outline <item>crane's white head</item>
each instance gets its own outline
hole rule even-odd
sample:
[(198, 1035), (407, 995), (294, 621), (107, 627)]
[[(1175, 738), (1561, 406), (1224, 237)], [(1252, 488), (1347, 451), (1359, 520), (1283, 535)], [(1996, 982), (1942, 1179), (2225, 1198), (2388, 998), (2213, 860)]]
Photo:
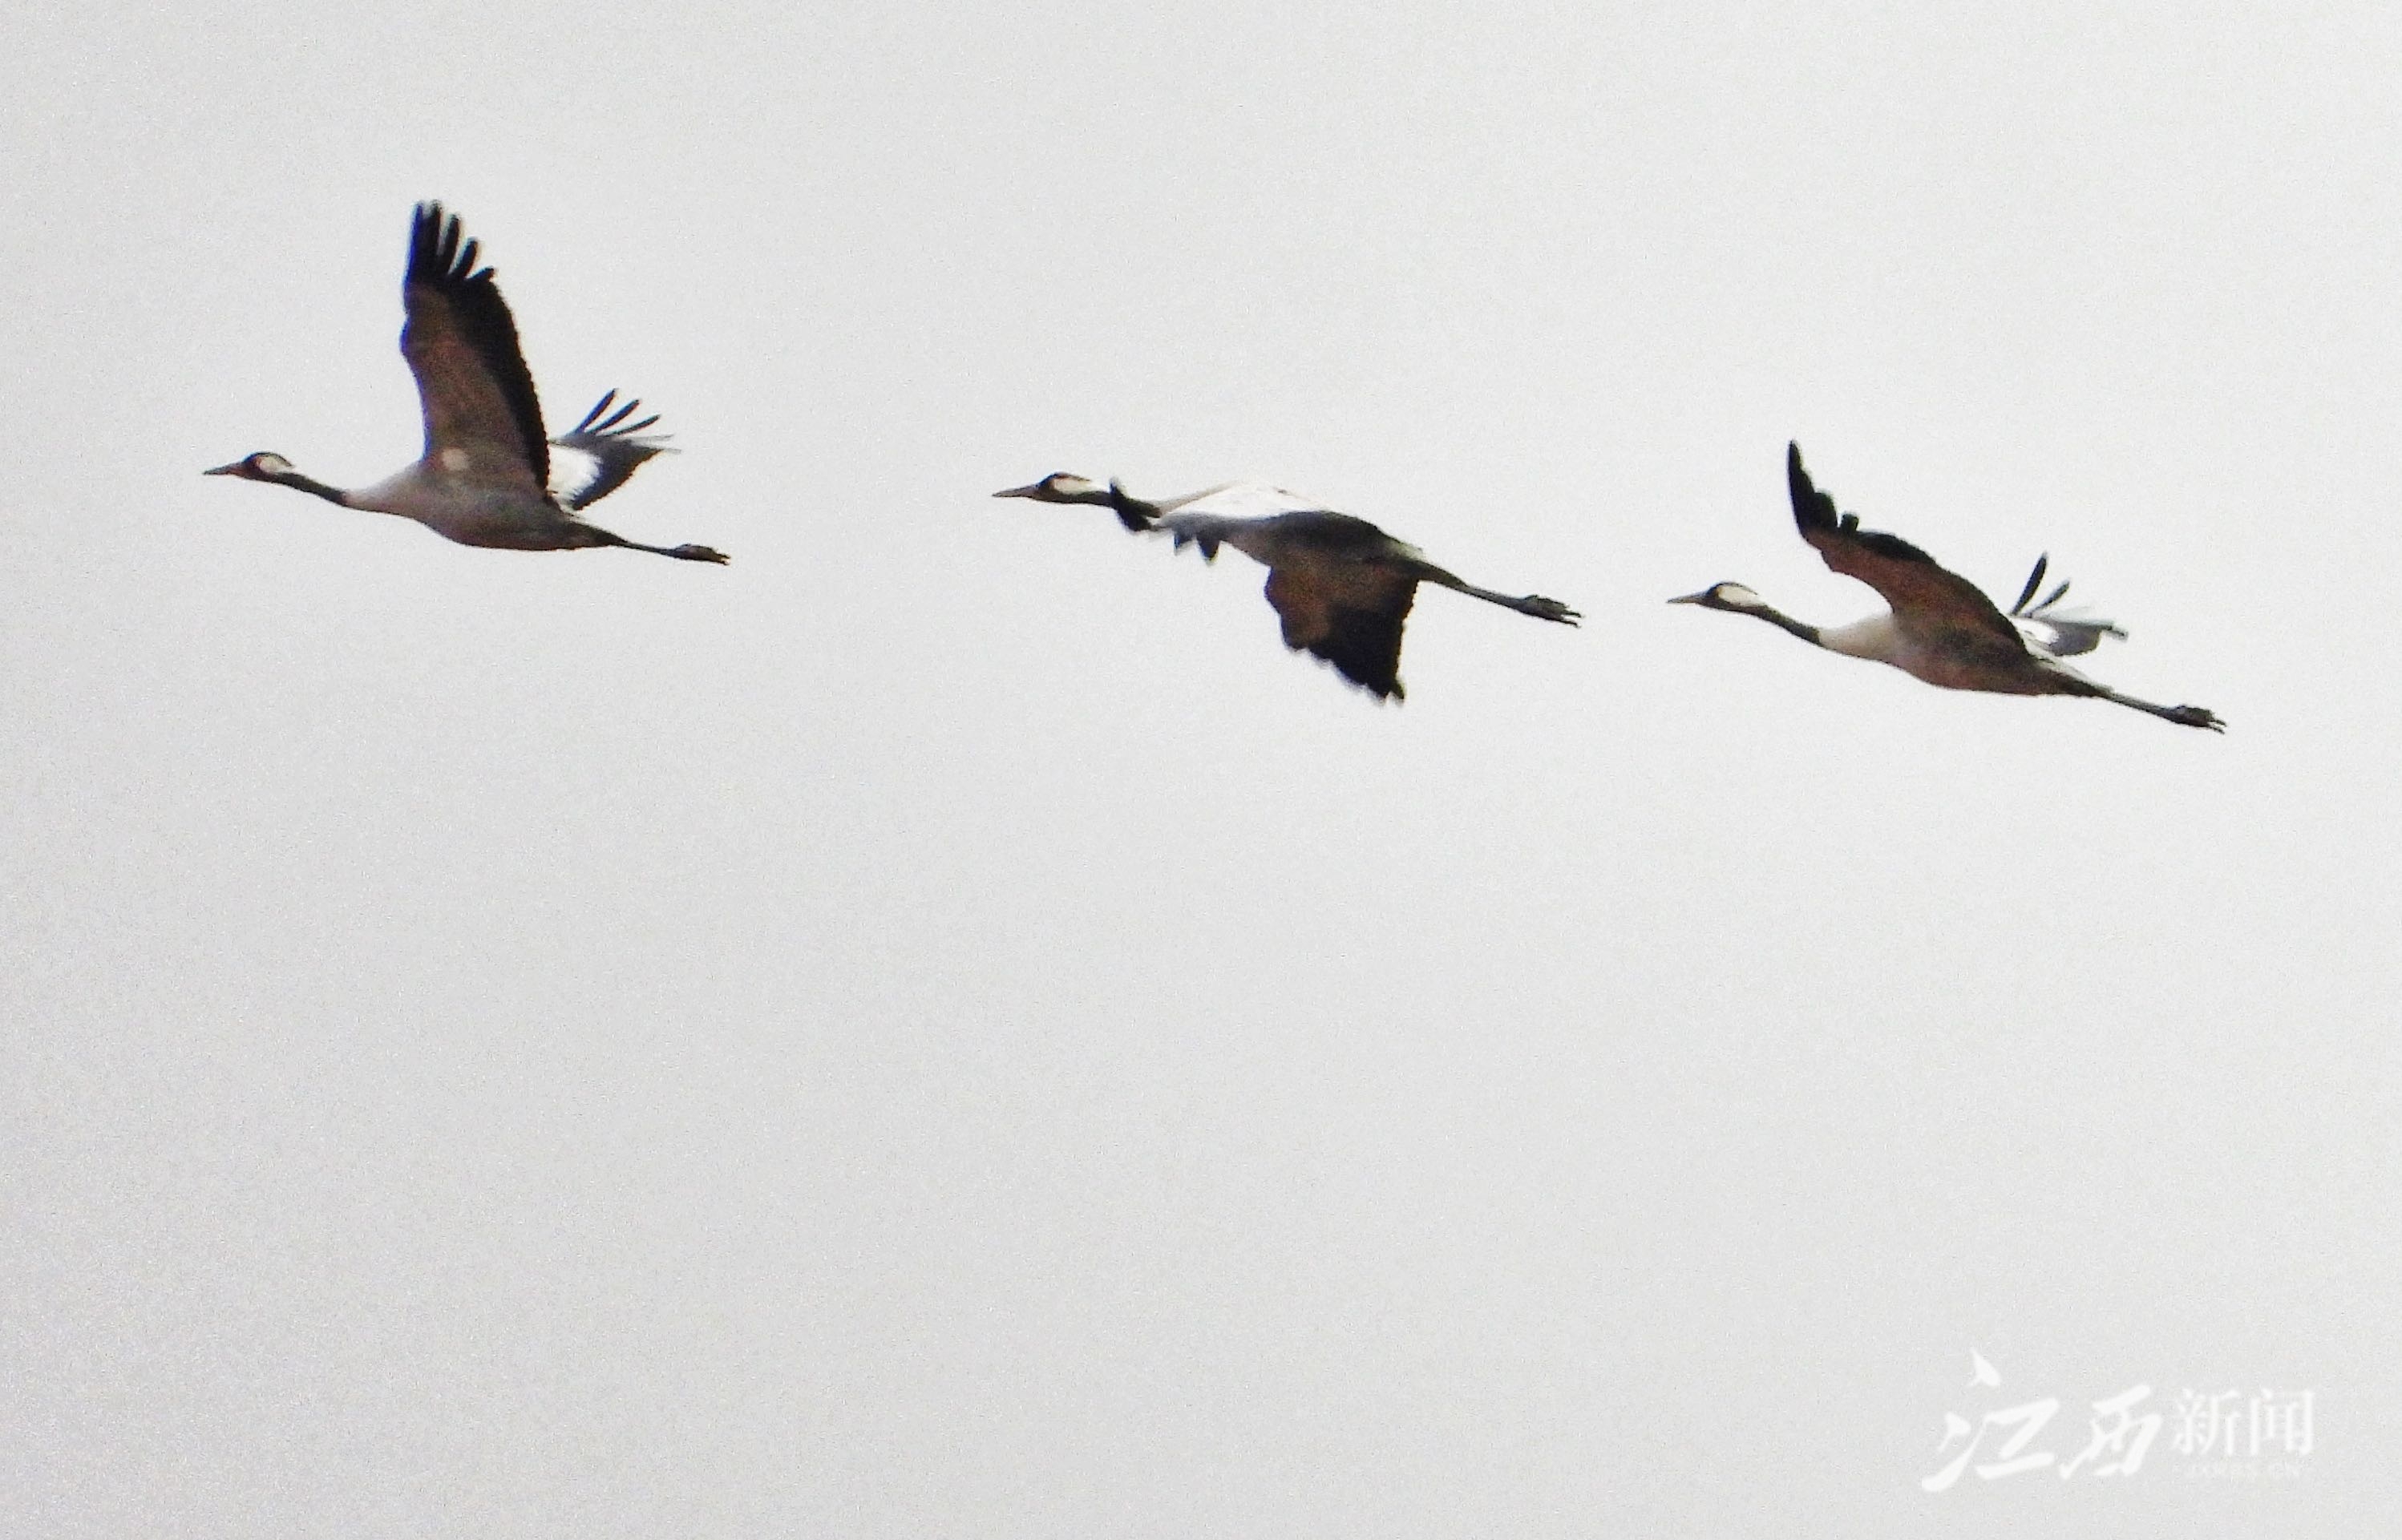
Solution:
[(1033, 484), (992, 493), (995, 498), (1022, 498), (1051, 502), (1108, 502), (1108, 489), (1101, 484), (1073, 474), (1062, 472), (1053, 474)]
[(207, 470), (202, 474), (210, 475), (228, 475), (261, 481), (277, 481), (293, 475), (295, 469), (291, 462), (280, 455), (269, 452), (258, 452), (235, 462)]
[(1670, 599), (1671, 604), (1691, 604), (1755, 615), (1767, 612), (1769, 608), (1755, 592), (1739, 584), (1725, 581), (1701, 592)]

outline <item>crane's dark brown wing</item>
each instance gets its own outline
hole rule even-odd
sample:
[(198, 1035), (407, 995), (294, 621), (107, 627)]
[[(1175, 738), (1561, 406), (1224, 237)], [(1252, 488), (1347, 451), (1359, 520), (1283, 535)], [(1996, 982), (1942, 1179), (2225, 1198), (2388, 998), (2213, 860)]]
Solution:
[(1397, 674), (1404, 627), (1417, 586), (1416, 578), (1381, 564), (1332, 557), (1306, 559), (1272, 568), (1264, 592), (1279, 616), (1286, 646), (1306, 652), (1332, 665), (1343, 677), (1380, 698), (1403, 698), (1406, 691)]
[(521, 352), (513, 319), (494, 282), (491, 268), (476, 268), (477, 242), (463, 238), (460, 220), (434, 201), (416, 208), (404, 294), (407, 316), (400, 345), (418, 384), (425, 431), (425, 457), (439, 472), (499, 484), (524, 483), (539, 493), (547, 492), (548, 453), (537, 395)]
[(1866, 583), (1886, 599), (1899, 629), (1923, 642), (1945, 642), (1950, 648), (1999, 646), (2022, 656), (2026, 649), (2016, 626), (1976, 585), (1946, 570), (1924, 551), (1891, 534), (1860, 529), (1856, 516), (1839, 515), (1833, 500), (1815, 487), (1803, 466), (1798, 445), (1788, 445), (1788, 486), (1800, 535), (1817, 551), (1830, 570)]

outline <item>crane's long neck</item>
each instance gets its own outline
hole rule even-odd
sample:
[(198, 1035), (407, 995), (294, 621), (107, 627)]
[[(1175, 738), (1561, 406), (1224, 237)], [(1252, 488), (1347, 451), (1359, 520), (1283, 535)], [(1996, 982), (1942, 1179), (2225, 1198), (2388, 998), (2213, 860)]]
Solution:
[(299, 490), (345, 507), (359, 507), (363, 505), (352, 501), (352, 493), (316, 480), (295, 469), (263, 474), (260, 478)]
[(1738, 612), (1771, 624), (1815, 646), (1832, 649), (1825, 634), (1817, 627), (1795, 619), (1765, 605), (1745, 609)]
[(1151, 529), (1163, 516), (1236, 485), (1230, 483), (1171, 498), (1157, 500), (1139, 498), (1125, 491), (1119, 484), (1113, 482), (1108, 488), (1098, 490), (1061, 494), (1061, 500), (1110, 507), (1128, 529), (1138, 532)]

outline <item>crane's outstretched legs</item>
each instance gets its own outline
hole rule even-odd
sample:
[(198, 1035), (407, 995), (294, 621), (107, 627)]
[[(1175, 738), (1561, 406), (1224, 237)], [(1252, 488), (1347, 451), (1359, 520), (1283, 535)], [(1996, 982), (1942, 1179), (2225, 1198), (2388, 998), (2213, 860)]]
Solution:
[(726, 564), (730, 557), (710, 547), (689, 543), (670, 547), (652, 545), (629, 540), (592, 526), (602, 538), (599, 543), (642, 551), (682, 560)]
[(1441, 569), (1423, 565), (1415, 574), (1423, 581), (1431, 582), (1469, 596), (1543, 620), (1574, 626), (1579, 623), (1580, 613), (1560, 601), (1539, 596), (1512, 597), (1474, 585)]
[(2193, 706), (2160, 706), (2105, 689), (2099, 693), (2102, 698), (2151, 714), (2178, 724), (2224, 733), (2225, 723), (2208, 709)]

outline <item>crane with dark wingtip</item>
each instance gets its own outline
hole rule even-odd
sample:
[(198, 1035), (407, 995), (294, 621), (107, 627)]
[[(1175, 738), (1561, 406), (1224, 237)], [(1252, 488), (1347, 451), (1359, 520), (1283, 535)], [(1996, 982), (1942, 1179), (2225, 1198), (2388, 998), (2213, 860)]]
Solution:
[[(477, 241), (464, 239), (460, 220), (435, 201), (415, 209), (403, 296), (407, 314), (400, 345), (418, 386), (424, 429), (424, 449), (419, 461), (374, 486), (345, 490), (311, 478), (280, 455), (264, 451), (205, 472), (293, 488), (348, 508), (391, 514), (414, 520), (459, 544), (518, 550), (560, 550), (617, 546), (692, 561), (725, 563), (725, 555), (703, 545), (659, 546), (629, 540), (581, 519), (579, 512), (623, 485), (646, 461), (669, 448), (659, 438), (642, 436), (656, 416), (628, 421), (641, 406), (609, 392), (571, 433), (546, 439), (540, 406), (511, 315), (489, 268), (476, 268)], [(573, 450), (589, 462), (581, 480), (554, 486), (551, 447)]]
[(2069, 617), (2053, 611), (2069, 585), (2064, 581), (2039, 602), (2033, 602), (2048, 568), (2048, 557), (2039, 557), (2016, 603), (2006, 614), (1976, 585), (1941, 567), (1928, 554), (1891, 534), (1860, 529), (1857, 515), (1839, 514), (1832, 499), (1815, 487), (1803, 465), (1798, 445), (1788, 445), (1788, 491), (1799, 532), (1831, 570), (1867, 584), (1886, 599), (1889, 612), (1842, 627), (1820, 628), (1784, 615), (1742, 584), (1725, 583), (1669, 601), (1751, 615), (1830, 652), (1886, 664), (1941, 688), (2020, 694), (2056, 694), (2105, 699), (2186, 726), (2223, 732), (2221, 720), (2202, 707), (2160, 705), (2126, 695), (2089, 678), (2063, 660), (2094, 651), (2105, 638), (2126, 635), (2111, 622)]
[(1579, 612), (1557, 600), (1537, 596), (1510, 596), (1467, 583), (1428, 560), (1422, 552), (1368, 522), (1273, 487), (1236, 482), (1158, 502), (1134, 498), (1114, 481), (1106, 487), (1070, 473), (1056, 473), (1035, 483), (993, 493), (995, 497), (1109, 507), (1128, 531), (1166, 533), (1178, 549), (1194, 544), (1211, 561), (1222, 544), (1242, 552), (1270, 569), (1264, 595), (1279, 616), (1285, 644), (1329, 662), (1345, 679), (1381, 700), (1405, 694), (1398, 670), (1403, 630), (1419, 583), (1431, 583), (1539, 619), (1574, 626)]

